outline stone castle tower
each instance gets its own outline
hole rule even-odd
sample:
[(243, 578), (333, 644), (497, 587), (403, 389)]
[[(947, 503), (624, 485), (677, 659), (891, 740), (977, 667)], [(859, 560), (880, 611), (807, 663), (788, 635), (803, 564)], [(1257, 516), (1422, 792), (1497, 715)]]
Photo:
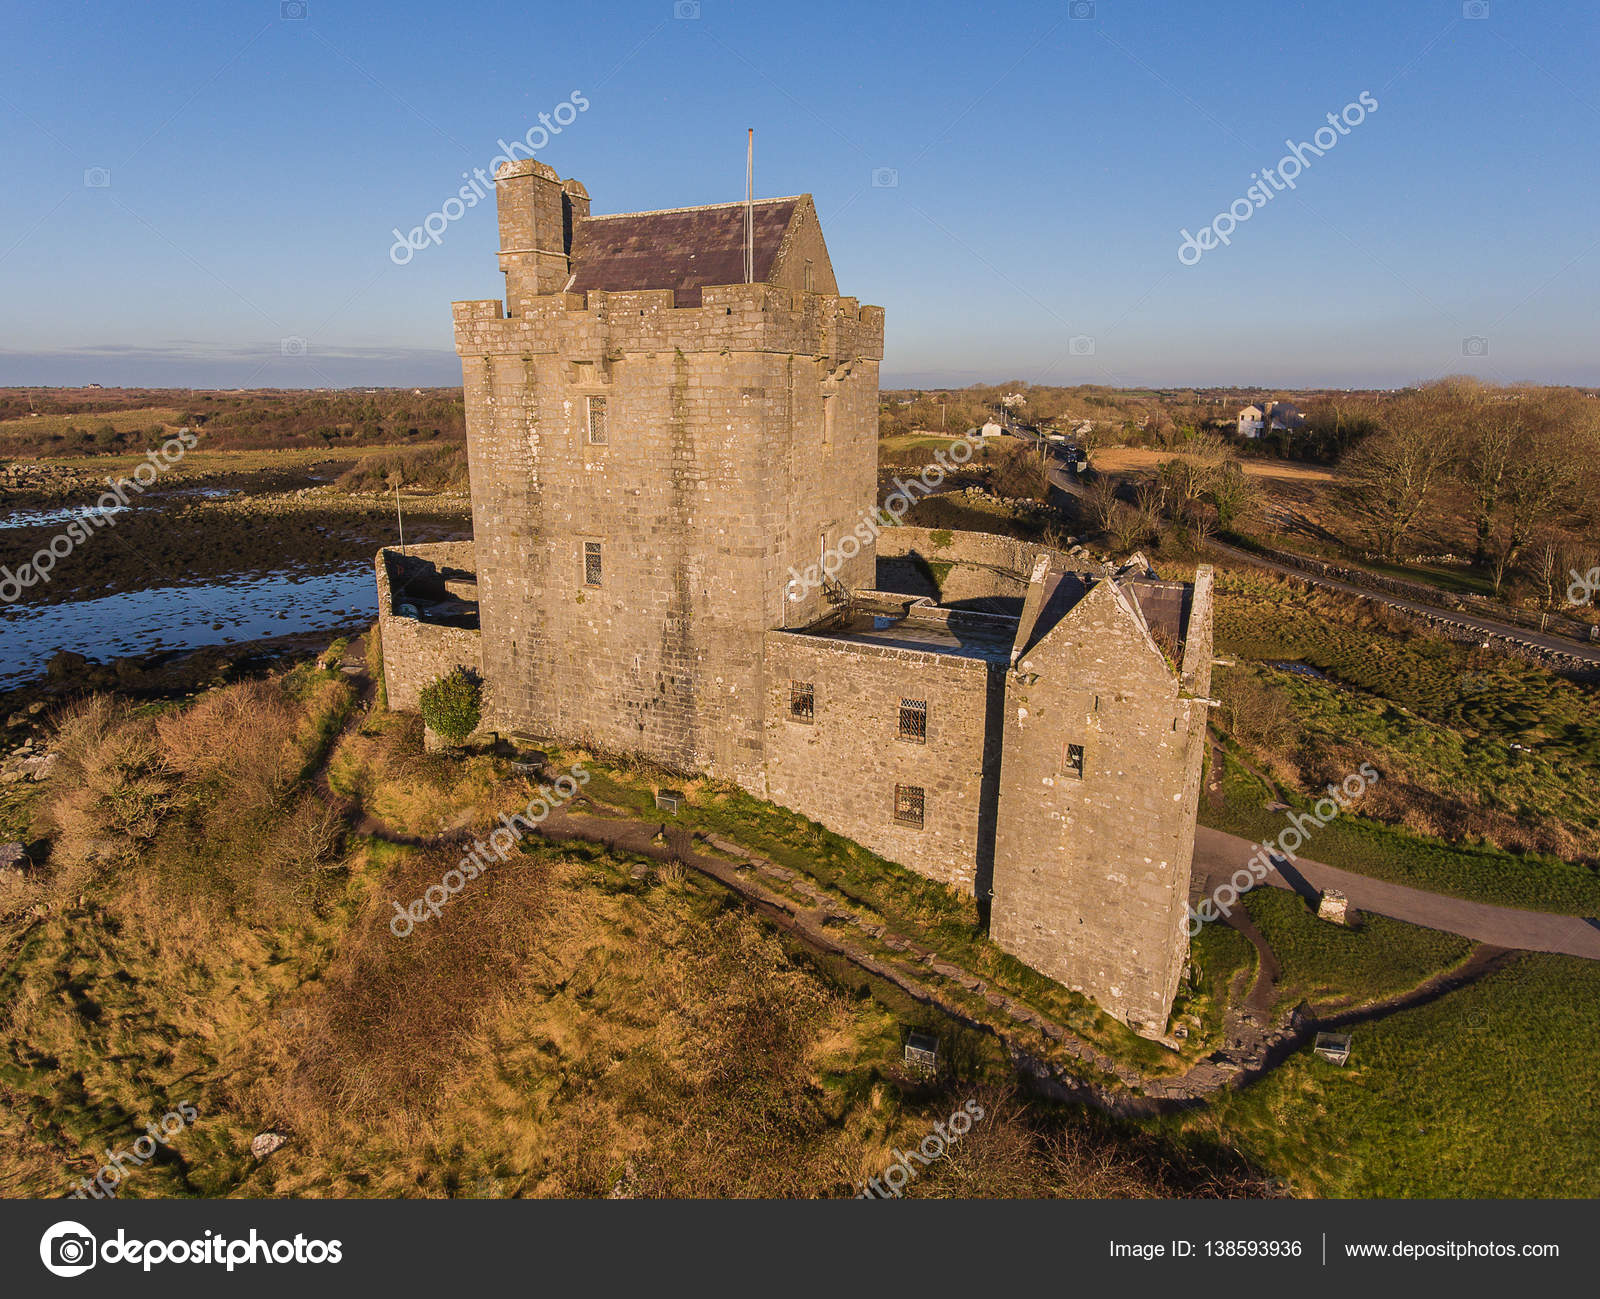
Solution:
[[(820, 594), (798, 603), (784, 598), (788, 570), (814, 562), (831, 534), (875, 505), (877, 397), (884, 313), (840, 295), (810, 196), (763, 200), (753, 204), (754, 283), (744, 283), (746, 206), (742, 203), (595, 218), (584, 187), (535, 160), (504, 164), (496, 177), (506, 299), (455, 304), (457, 346), (462, 357), (482, 627), (482, 671), (491, 686), (495, 729), (581, 739), (602, 748), (637, 752), (668, 767), (760, 782), (763, 635), (768, 629), (814, 619)], [(873, 586), (873, 555), (860, 554), (840, 581)]]
[[(1139, 558), (1115, 570), (1073, 572), (1065, 556), (999, 536), (877, 526), (878, 377), (884, 312), (841, 295), (810, 196), (603, 216), (592, 215), (585, 187), (532, 159), (506, 163), (496, 174), (505, 298), (454, 304), (466, 406), (474, 540), (379, 554), (379, 610), (390, 706), (415, 709), (420, 687), (457, 664), (476, 670), (486, 687), (484, 730), (641, 756), (675, 771), (711, 774), (799, 813), (977, 901), (998, 944), (1144, 1033), (1163, 1033), (1187, 952), (1185, 922), (1211, 659), (1209, 569), (1192, 584), (1159, 580)], [(1009, 588), (1010, 613), (940, 606), (924, 575), (962, 564)], [(823, 568), (832, 576), (812, 585), (794, 575)]]

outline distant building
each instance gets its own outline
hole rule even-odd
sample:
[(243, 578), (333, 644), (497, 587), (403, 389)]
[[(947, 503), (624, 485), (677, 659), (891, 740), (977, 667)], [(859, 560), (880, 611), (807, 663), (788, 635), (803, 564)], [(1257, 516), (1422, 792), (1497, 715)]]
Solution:
[(989, 420), (983, 425), (979, 431), (979, 435), (985, 438), (1002, 436), (1004, 430), (1000, 424), (993, 420)]
[(1304, 417), (1294, 404), (1286, 402), (1276, 402), (1271, 404), (1267, 413), (1267, 426), (1270, 431), (1288, 431), (1297, 429), (1305, 423)]
[(1290, 431), (1300, 428), (1305, 422), (1304, 417), (1294, 404), (1287, 402), (1267, 402), (1265, 408), (1252, 404), (1239, 411), (1237, 429), (1239, 436), (1258, 439), (1264, 431)]

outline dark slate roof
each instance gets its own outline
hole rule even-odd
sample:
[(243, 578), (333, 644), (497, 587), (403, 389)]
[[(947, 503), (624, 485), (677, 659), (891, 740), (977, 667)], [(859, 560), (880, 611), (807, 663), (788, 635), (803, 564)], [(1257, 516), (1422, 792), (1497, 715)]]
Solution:
[[(699, 306), (703, 286), (744, 283), (745, 203), (739, 202), (720, 205), (593, 217), (577, 221), (572, 237), (570, 292), (672, 289), (676, 306)], [(758, 200), (753, 205), (755, 281), (769, 279), (785, 234), (801, 197)]]
[(1122, 590), (1133, 597), (1144, 616), (1147, 625), (1159, 641), (1164, 641), (1168, 651), (1176, 651), (1184, 642), (1193, 589), (1185, 583), (1143, 579), (1124, 580)]
[(1052, 570), (1048, 577), (1041, 610), (1024, 651), (1030, 650), (1067, 616), (1100, 581), (1113, 580), (1121, 591), (1137, 605), (1151, 631), (1170, 651), (1176, 649), (1181, 656), (1193, 592), (1188, 584), (1131, 576), (1119, 580), (1092, 573)]

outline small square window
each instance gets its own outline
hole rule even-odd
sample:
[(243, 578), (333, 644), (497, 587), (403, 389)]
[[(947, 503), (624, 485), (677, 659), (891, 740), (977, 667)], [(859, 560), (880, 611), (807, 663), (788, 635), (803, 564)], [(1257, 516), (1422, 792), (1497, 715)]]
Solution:
[(894, 820), (900, 824), (917, 828), (924, 827), (925, 803), (925, 791), (923, 787), (903, 785), (895, 785)]
[(584, 542), (584, 582), (587, 587), (601, 587), (603, 574), (602, 547), (601, 542)]
[(1073, 744), (1069, 743), (1066, 747), (1064, 766), (1066, 774), (1080, 780), (1084, 778), (1084, 747), (1080, 744)]
[(927, 724), (927, 701), (902, 698), (900, 705), (898, 735), (900, 739), (917, 743), (925, 743)]
[(795, 681), (791, 680), (789, 712), (791, 719), (807, 723), (813, 723), (815, 712), (813, 683)]
[(604, 445), (608, 442), (607, 427), (607, 399), (603, 396), (589, 396), (587, 402), (588, 441), (590, 445)]

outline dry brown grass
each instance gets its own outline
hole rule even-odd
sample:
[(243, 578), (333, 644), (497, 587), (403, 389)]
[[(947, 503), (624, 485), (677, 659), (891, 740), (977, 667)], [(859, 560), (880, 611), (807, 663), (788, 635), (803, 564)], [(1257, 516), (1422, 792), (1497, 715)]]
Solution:
[(43, 809), (46, 827), (54, 832), (53, 859), (57, 868), (57, 883), (63, 892), (73, 892), (102, 868), (129, 865), (151, 841), (173, 798), (173, 783), (165, 767), (161, 745), (153, 722), (133, 716), (127, 706), (105, 695), (93, 695), (59, 719), (53, 747), (58, 757), (49, 782), (54, 794)]

